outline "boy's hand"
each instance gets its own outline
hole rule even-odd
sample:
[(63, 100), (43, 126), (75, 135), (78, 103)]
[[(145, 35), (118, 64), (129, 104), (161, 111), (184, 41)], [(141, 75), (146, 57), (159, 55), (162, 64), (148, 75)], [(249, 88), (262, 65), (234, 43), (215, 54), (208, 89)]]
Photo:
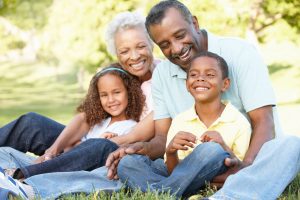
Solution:
[(118, 134), (109, 132), (104, 132), (106, 133), (102, 133), (99, 137), (100, 138), (104, 138), (108, 139), (118, 136)]
[(166, 154), (174, 154), (179, 150), (188, 150), (188, 146), (189, 147), (193, 148), (195, 143), (196, 143), (196, 136), (191, 133), (187, 132), (179, 131), (171, 141), (166, 149)]
[(218, 143), (222, 146), (226, 145), (225, 144), (225, 143), (222, 137), (219, 132), (215, 131), (206, 131), (205, 134), (204, 132), (200, 138), (200, 141), (203, 142), (214, 142)]

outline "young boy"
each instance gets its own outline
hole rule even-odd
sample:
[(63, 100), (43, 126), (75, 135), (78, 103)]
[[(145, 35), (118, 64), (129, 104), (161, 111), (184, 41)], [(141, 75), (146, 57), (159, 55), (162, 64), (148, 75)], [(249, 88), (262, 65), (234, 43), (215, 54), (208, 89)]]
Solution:
[[(219, 144), (226, 151), (232, 155), (237, 157), (242, 160), (248, 148), (251, 134), (251, 126), (247, 119), (234, 107), (228, 102), (221, 102), (221, 94), (226, 91), (230, 85), (230, 81), (228, 77), (228, 67), (224, 59), (214, 53), (204, 52), (194, 58), (188, 71), (186, 85), (187, 89), (195, 99), (195, 105), (190, 109), (176, 116), (173, 120), (168, 133), (167, 145), (165, 157), (166, 159), (166, 166), (170, 175), (179, 163), (181, 159), (185, 159), (196, 147), (202, 143), (209, 142), (214, 142)], [(210, 155), (198, 155), (204, 158)], [(199, 184), (198, 189), (202, 186)], [(199, 171), (198, 177), (201, 173)], [(204, 177), (206, 175), (202, 173)]]
[[(218, 175), (225, 172), (227, 169), (224, 163), (225, 158), (229, 157), (229, 154), (236, 155), (239, 159), (243, 159), (249, 144), (251, 133), (251, 128), (247, 119), (235, 108), (228, 102), (221, 102), (221, 95), (229, 88), (230, 82), (228, 75), (228, 67), (224, 59), (217, 55), (209, 52), (205, 52), (196, 56), (191, 63), (190, 67), (187, 71), (187, 78), (186, 83), (187, 89), (195, 99), (195, 105), (190, 109), (178, 115), (173, 119), (168, 134), (165, 157), (165, 166), (162, 159), (158, 159), (151, 163), (151, 168), (146, 164), (150, 162), (150, 158), (143, 158), (144, 162), (135, 170), (138, 177), (140, 173), (139, 169), (147, 169), (146, 180), (139, 178), (137, 182), (127, 181), (130, 169), (119, 167), (123, 165), (119, 164), (118, 171), (119, 178), (127, 184), (132, 189), (139, 188), (143, 191), (154, 190), (161, 192), (170, 192), (178, 197), (183, 196), (188, 196), (196, 192), (208, 182)], [(134, 162), (133, 156), (125, 156), (120, 162)]]

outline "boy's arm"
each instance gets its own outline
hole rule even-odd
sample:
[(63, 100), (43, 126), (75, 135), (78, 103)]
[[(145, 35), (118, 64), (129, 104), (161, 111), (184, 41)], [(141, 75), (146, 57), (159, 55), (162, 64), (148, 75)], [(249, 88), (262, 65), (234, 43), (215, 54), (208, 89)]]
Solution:
[[(180, 161), (179, 160), (178, 154), (178, 150), (184, 150), (182, 151), (188, 150), (188, 147), (193, 148), (195, 143), (196, 143), (196, 136), (191, 133), (187, 132), (179, 131), (170, 142), (167, 147), (166, 150), (166, 164), (168, 171), (169, 174), (171, 174), (173, 170), (177, 165)], [(173, 133), (169, 133), (167, 134), (171, 134)]]
[(36, 161), (37, 163), (42, 162), (46, 160), (48, 160), (56, 156), (61, 153), (64, 149), (69, 147), (80, 140), (89, 130), (89, 126), (86, 122), (85, 114), (84, 113), (80, 113), (76, 115), (75, 115), (73, 119), (71, 121), (64, 129), (59, 136), (51, 146), (51, 147), (46, 150), (44, 155), (40, 156)]

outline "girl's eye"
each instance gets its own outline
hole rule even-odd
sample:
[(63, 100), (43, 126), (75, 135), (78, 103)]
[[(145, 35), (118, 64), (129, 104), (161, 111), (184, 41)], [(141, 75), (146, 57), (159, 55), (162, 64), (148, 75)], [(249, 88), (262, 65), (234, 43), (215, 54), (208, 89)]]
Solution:
[(188, 76), (192, 77), (196, 77), (197, 74), (195, 73), (190, 73), (190, 75)]

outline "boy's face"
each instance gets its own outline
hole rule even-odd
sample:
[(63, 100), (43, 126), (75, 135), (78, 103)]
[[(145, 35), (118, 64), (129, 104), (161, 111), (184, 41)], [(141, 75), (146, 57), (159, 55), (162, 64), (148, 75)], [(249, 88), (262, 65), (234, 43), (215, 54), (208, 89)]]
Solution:
[(206, 103), (204, 102), (211, 102), (217, 99), (219, 101), (221, 98), (221, 93), (227, 90), (230, 84), (229, 79), (227, 78), (223, 79), (221, 70), (216, 60), (212, 58), (208, 57), (200, 57), (192, 61), (191, 66), (189, 70), (187, 75), (188, 75), (186, 83), (187, 90), (191, 93), (196, 102)]

